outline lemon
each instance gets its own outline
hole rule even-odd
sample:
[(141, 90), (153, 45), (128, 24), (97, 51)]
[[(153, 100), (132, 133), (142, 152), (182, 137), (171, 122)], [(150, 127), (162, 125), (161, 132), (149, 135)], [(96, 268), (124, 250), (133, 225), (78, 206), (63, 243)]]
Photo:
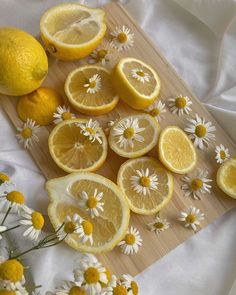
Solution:
[(123, 118), (119, 120), (114, 124), (110, 130), (109, 137), (109, 144), (112, 150), (122, 157), (131, 158), (135, 158), (141, 156), (145, 154), (155, 147), (157, 143), (160, 131), (160, 127), (157, 121), (153, 117), (148, 114), (138, 114), (136, 115), (128, 116)]
[(183, 130), (176, 126), (168, 126), (162, 131), (160, 135), (158, 147), (159, 151), (159, 158), (162, 163), (170, 170), (175, 173), (184, 174), (192, 171), (197, 163), (197, 157), (195, 149), (192, 142), (188, 137)]
[(63, 99), (61, 97), (54, 89), (43, 87), (41, 87), (29, 94), (23, 96), (18, 100), (17, 107), (17, 112), (21, 120), (25, 121), (30, 118), (40, 125), (50, 125), (53, 121), (53, 115), (56, 111), (57, 107), (63, 103)]
[(236, 199), (236, 158), (234, 158), (228, 160), (222, 164), (221, 165), (218, 170), (217, 175), (217, 184), (219, 188), (223, 191), (229, 196), (235, 199)]
[[(70, 173), (72, 172), (76, 172), (80, 170), (89, 171), (94, 171), (98, 169), (102, 166), (106, 159), (107, 155), (107, 140), (103, 130), (99, 127), (94, 128), (90, 127), (89, 128), (91, 120), (85, 119), (73, 119), (64, 121), (55, 127), (50, 134), (48, 142), (49, 146), (49, 150), (52, 157), (56, 164), (63, 170)], [(82, 127), (87, 130), (88, 136), (85, 136), (82, 132)], [(98, 140), (93, 138), (98, 138)]]
[(162, 209), (170, 200), (172, 196), (174, 187), (173, 176), (162, 166), (160, 162), (150, 157), (142, 157), (137, 159), (131, 159), (122, 164), (119, 170), (117, 180), (118, 185), (127, 197), (130, 208), (133, 212), (140, 214), (146, 215), (150, 215), (156, 213)]
[[(87, 242), (82, 244), (76, 234), (69, 235), (65, 240), (69, 245), (75, 249), (86, 252), (97, 253), (106, 252), (112, 250), (120, 241), (125, 236), (128, 225), (129, 225), (130, 211), (125, 197), (118, 187), (118, 186), (108, 179), (100, 175), (88, 172), (77, 172), (64, 177), (51, 180), (46, 183), (46, 188), (49, 194), (50, 202), (48, 209), (48, 214), (52, 224), (56, 230), (64, 221), (66, 216), (68, 215), (72, 217), (75, 213), (79, 214), (82, 218), (92, 223), (93, 227), (93, 231), (92, 235), (93, 239), (93, 244), (91, 245)], [(99, 216), (95, 218), (91, 218), (88, 212), (80, 207), (79, 204), (81, 194), (84, 190), (90, 197), (94, 194), (95, 188), (99, 192), (103, 193), (102, 201), (104, 204)]]
[(66, 3), (51, 8), (45, 12), (41, 18), (40, 24), (41, 36), (44, 43), (48, 51), (57, 58), (63, 60), (74, 60), (82, 58), (90, 54), (100, 43), (106, 32), (106, 25), (104, 21), (105, 12), (100, 9), (94, 9), (83, 6), (77, 3)]
[(115, 67), (112, 72), (112, 81), (115, 88), (117, 92), (121, 99), (125, 101), (130, 107), (140, 110), (145, 108), (152, 104), (157, 98), (159, 94), (161, 86), (161, 82), (159, 76), (153, 68), (142, 61), (134, 58), (127, 57), (120, 60), (118, 64)]
[(16, 28), (5, 27), (0, 29), (0, 93), (8, 95), (17, 96), (23, 95), (32, 92), (40, 86), (47, 74), (48, 68), (48, 63), (46, 54), (43, 48), (35, 38), (29, 34)]
[(65, 87), (65, 92), (72, 106), (80, 112), (89, 115), (101, 115), (106, 113), (112, 110), (117, 104), (119, 99), (114, 90), (111, 84), (110, 72), (106, 69), (100, 66), (89, 66), (87, 65), (76, 69), (70, 73), (66, 80)]

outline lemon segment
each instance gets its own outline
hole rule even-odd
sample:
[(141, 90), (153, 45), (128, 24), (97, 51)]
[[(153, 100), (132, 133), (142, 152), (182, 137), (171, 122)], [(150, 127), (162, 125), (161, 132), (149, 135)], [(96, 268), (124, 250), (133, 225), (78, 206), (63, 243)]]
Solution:
[[(152, 104), (157, 98), (160, 92), (161, 84), (160, 78), (154, 69), (150, 66), (140, 60), (133, 58), (122, 58), (112, 71), (112, 81), (115, 88), (120, 98), (125, 102), (131, 107), (135, 109), (140, 110), (145, 108)], [(144, 73), (142, 75), (146, 74), (148, 78), (148, 81), (141, 82), (132, 75), (132, 70), (137, 69), (138, 74)]]
[(176, 126), (169, 126), (162, 131), (160, 135), (159, 142), (158, 146), (159, 158), (163, 165), (173, 172), (181, 174), (189, 173), (193, 170), (197, 162), (197, 155), (193, 144), (183, 130)]
[[(131, 159), (122, 164), (119, 170), (117, 180), (118, 185), (126, 196), (131, 210), (136, 213), (145, 215), (149, 215), (154, 214), (161, 210), (171, 199), (173, 193), (174, 183), (173, 176), (162, 166), (160, 162), (150, 157), (143, 157), (136, 159)], [(143, 171), (144, 175), (148, 168), (148, 176), (140, 177), (140, 179), (137, 179), (137, 185), (148, 188), (148, 193), (144, 195), (142, 192), (137, 192), (134, 188), (132, 182), (132, 176), (139, 176), (136, 171)], [(152, 190), (149, 176), (153, 176), (154, 174), (156, 177), (156, 188)]]
[(75, 3), (66, 3), (51, 8), (44, 13), (40, 21), (40, 30), (42, 39), (48, 51), (57, 58), (63, 60), (74, 60), (82, 58), (90, 54), (100, 43), (106, 32), (106, 25), (104, 21), (105, 13), (102, 9), (94, 9)]
[[(65, 83), (65, 92), (72, 106), (80, 112), (89, 115), (101, 115), (106, 113), (112, 110), (118, 103), (119, 99), (114, 90), (112, 86), (110, 72), (106, 69), (100, 66), (83, 66), (72, 71), (68, 76)], [(89, 89), (84, 86), (89, 84), (89, 80), (96, 75), (99, 79), (99, 84), (98, 90), (91, 94), (87, 90)], [(96, 86), (96, 80), (95, 84), (90, 86)]]
[(229, 196), (235, 199), (236, 199), (236, 159), (234, 158), (228, 160), (222, 164), (221, 165), (217, 172), (217, 184), (221, 190), (227, 194)]
[(73, 119), (71, 120), (67, 120), (57, 125), (52, 131), (49, 137), (48, 141), (50, 154), (57, 165), (63, 170), (69, 173), (76, 172), (81, 170), (86, 171), (94, 171), (98, 169), (102, 166), (106, 159), (107, 153), (107, 140), (105, 134), (101, 128), (98, 129), (99, 135), (102, 141), (101, 145), (97, 140), (91, 141), (88, 136), (86, 136), (81, 133), (81, 129), (77, 124), (85, 124), (90, 120), (84, 119)]
[[(91, 245), (87, 242), (82, 244), (76, 234), (69, 235), (66, 239), (66, 243), (76, 250), (92, 253), (100, 253), (112, 250), (120, 241), (126, 233), (129, 223), (130, 211), (125, 197), (117, 185), (108, 179), (100, 175), (88, 172), (78, 172), (67, 176), (51, 180), (46, 183), (46, 189), (49, 193), (50, 203), (48, 209), (48, 214), (53, 227), (56, 229), (63, 223), (67, 215), (72, 216), (76, 213), (93, 224), (93, 244)], [(95, 189), (103, 193), (102, 201), (104, 204), (103, 210), (97, 218), (91, 218), (89, 214), (79, 206), (80, 195), (83, 190), (89, 195), (93, 195)]]

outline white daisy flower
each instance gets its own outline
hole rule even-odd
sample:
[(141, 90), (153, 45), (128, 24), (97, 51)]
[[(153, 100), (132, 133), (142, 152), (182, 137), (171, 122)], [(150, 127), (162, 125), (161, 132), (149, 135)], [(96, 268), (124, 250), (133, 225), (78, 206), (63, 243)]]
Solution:
[(121, 281), (122, 281), (122, 286), (123, 284), (126, 288), (128, 292), (127, 294), (130, 295), (138, 295), (139, 291), (139, 290), (138, 286), (136, 282), (132, 276), (128, 274), (123, 274)]
[(101, 78), (99, 74), (94, 74), (93, 76), (88, 79), (88, 83), (84, 84), (84, 86), (86, 89), (87, 87), (86, 92), (90, 94), (94, 94), (98, 92), (101, 88), (102, 84), (101, 82)]
[(100, 63), (104, 66), (111, 61), (111, 59), (112, 55), (110, 54), (108, 49), (104, 48), (98, 48), (90, 54), (90, 56), (89, 63), (94, 64), (96, 63)]
[(145, 128), (140, 128), (139, 126), (139, 122), (138, 118), (125, 118), (119, 122), (116, 127), (112, 129), (112, 134), (114, 137), (118, 137), (117, 144), (122, 148), (127, 149), (128, 147), (133, 148), (134, 144), (134, 141), (143, 142), (144, 140), (143, 136), (137, 133), (139, 133), (145, 130)]
[(188, 115), (192, 110), (190, 106), (192, 105), (192, 101), (186, 96), (178, 95), (180, 96), (176, 96), (178, 97), (168, 99), (169, 103), (170, 110), (173, 114), (177, 114), (179, 116), (183, 116), (181, 115), (187, 114)]
[(0, 239), (1, 241), (2, 237), (1, 233), (3, 233), (7, 230), (7, 226), (0, 225)]
[(0, 196), (4, 195), (11, 191), (15, 188), (15, 184), (11, 181), (8, 175), (2, 172), (0, 172)]
[(79, 202), (80, 207), (89, 213), (92, 219), (93, 218), (99, 216), (100, 214), (104, 209), (103, 210), (104, 203), (102, 202), (101, 201), (103, 197), (103, 192), (99, 192), (99, 194), (97, 189), (95, 189), (94, 194), (91, 196), (88, 195), (87, 192), (83, 191), (80, 193), (80, 197), (81, 199)]
[(144, 110), (153, 117), (156, 118), (156, 119), (158, 122), (162, 120), (163, 118), (164, 120), (164, 115), (162, 114), (166, 112), (165, 103), (162, 103), (162, 101), (158, 100), (156, 101), (151, 105)]
[(136, 175), (131, 176), (130, 179), (132, 186), (133, 190), (139, 194), (143, 195), (145, 196), (150, 194), (150, 190), (156, 190), (157, 188), (158, 182), (158, 178), (156, 174), (150, 174), (149, 168), (146, 168), (146, 170), (142, 169), (140, 170), (136, 170)]
[(154, 231), (157, 235), (158, 234), (170, 228), (170, 223), (165, 219), (163, 219), (158, 216), (152, 221), (152, 222), (148, 224), (148, 227), (150, 231)]
[(117, 278), (115, 275), (112, 275), (111, 280), (108, 285), (108, 286), (102, 289), (102, 291), (101, 295), (104, 295), (125, 294), (129, 295), (133, 293), (128, 293), (128, 291), (124, 284), (119, 280)]
[(93, 242), (93, 225), (90, 221), (82, 219), (82, 220), (78, 228), (77, 232), (79, 237), (81, 241), (81, 243), (86, 243), (88, 241), (92, 246)]
[(19, 212), (20, 216), (25, 219), (23, 219), (19, 221), (20, 224), (28, 227), (26, 231), (24, 232), (23, 236), (28, 238), (33, 241), (37, 241), (44, 225), (44, 219), (43, 215), (39, 212), (35, 211), (24, 205)]
[(114, 31), (111, 32), (112, 37), (113, 37), (110, 44), (112, 44), (110, 45), (118, 51), (127, 50), (133, 46), (134, 44), (134, 33), (131, 32), (131, 29), (124, 25), (120, 27), (116, 27)]
[(118, 245), (119, 246), (120, 246), (123, 253), (127, 255), (132, 255), (138, 252), (140, 247), (142, 246), (142, 239), (138, 230), (132, 226), (128, 229), (128, 230), (124, 238)]
[(24, 204), (25, 198), (23, 194), (17, 191), (11, 191), (11, 192), (4, 194), (6, 195), (0, 196), (0, 206), (1, 210), (5, 212), (6, 211), (11, 207), (11, 212), (17, 212)]
[(31, 119), (27, 119), (27, 120), (23, 125), (22, 127), (18, 127), (17, 129), (19, 132), (16, 136), (20, 144), (23, 144), (24, 148), (28, 149), (32, 147), (35, 142), (39, 142), (39, 139), (37, 135), (38, 134), (40, 130), (40, 126), (35, 124), (37, 123)]
[(62, 285), (56, 288), (54, 292), (48, 292), (45, 294), (50, 295), (68, 295), (75, 294), (82, 295), (86, 295), (86, 293), (83, 287), (78, 285), (78, 284), (72, 281), (65, 281)]
[(23, 277), (22, 281), (16, 282), (14, 283), (10, 281), (6, 280), (0, 280), (0, 289), (3, 290), (10, 291), (14, 292), (15, 295), (27, 295), (29, 294), (26, 289), (23, 285), (25, 284), (25, 280)]
[(188, 133), (189, 133), (189, 137), (194, 141), (195, 146), (201, 148), (199, 149), (204, 149), (204, 144), (207, 148), (211, 142), (215, 140), (215, 136), (212, 132), (216, 131), (216, 129), (209, 120), (209, 122), (207, 122), (204, 118), (200, 118), (196, 113), (195, 118), (196, 119), (188, 119), (189, 123), (187, 127), (188, 128), (183, 129)]
[(197, 207), (192, 207), (192, 205), (189, 210), (187, 212), (181, 211), (180, 214), (179, 220), (183, 222), (185, 222), (185, 227), (190, 227), (195, 231), (197, 230), (197, 226), (199, 226), (201, 221), (204, 219), (204, 215), (205, 214), (201, 213), (200, 209), (195, 208)]
[(143, 69), (134, 68), (136, 69), (131, 69), (131, 76), (138, 81), (142, 83), (149, 82), (150, 78), (150, 75), (142, 70)]
[(228, 148), (224, 147), (221, 143), (219, 146), (216, 146), (215, 151), (216, 155), (215, 160), (216, 158), (217, 163), (221, 164), (230, 158), (230, 154)]
[(87, 123), (79, 123), (77, 124), (80, 128), (82, 130), (80, 131), (84, 136), (88, 137), (91, 142), (94, 142), (96, 139), (101, 145), (102, 143), (102, 141), (101, 136), (99, 131), (100, 127), (98, 121), (90, 119), (89, 120)]
[(74, 214), (71, 218), (68, 214), (66, 217), (63, 225), (59, 231), (57, 232), (57, 236), (59, 240), (63, 240), (67, 235), (74, 234), (78, 234), (78, 230), (80, 226), (80, 225), (83, 220), (78, 214)]
[(211, 186), (209, 183), (213, 181), (207, 177), (209, 172), (198, 169), (197, 170), (191, 177), (189, 176), (185, 176), (181, 179), (184, 183), (181, 187), (185, 192), (184, 196), (191, 196), (195, 199), (200, 199), (202, 194), (209, 193), (211, 192)]
[(72, 119), (76, 118), (75, 114), (72, 113), (69, 106), (67, 108), (64, 104), (63, 106), (58, 106), (56, 110), (56, 113), (53, 114), (54, 122), (53, 120), (54, 124), (57, 124), (63, 121)]

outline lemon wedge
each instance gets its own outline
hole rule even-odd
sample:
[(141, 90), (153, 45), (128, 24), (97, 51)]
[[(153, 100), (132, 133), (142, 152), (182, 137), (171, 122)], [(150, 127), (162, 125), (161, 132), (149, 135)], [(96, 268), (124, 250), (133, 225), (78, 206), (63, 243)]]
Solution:
[(229, 196), (235, 199), (236, 199), (236, 159), (234, 158), (232, 159), (230, 159), (223, 163), (218, 170), (217, 175), (217, 184), (222, 191), (223, 191)]

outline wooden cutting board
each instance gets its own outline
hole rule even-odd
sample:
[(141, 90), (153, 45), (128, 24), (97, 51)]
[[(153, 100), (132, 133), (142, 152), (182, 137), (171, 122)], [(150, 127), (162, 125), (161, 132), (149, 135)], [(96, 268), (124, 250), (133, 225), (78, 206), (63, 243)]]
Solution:
[[(202, 151), (197, 150), (198, 156), (198, 168), (209, 170), (209, 177), (214, 179), (212, 193), (204, 196), (201, 200), (197, 201), (183, 196), (183, 192), (180, 188), (181, 185), (180, 176), (175, 175), (175, 187), (173, 199), (170, 203), (161, 213), (163, 217), (168, 219), (172, 224), (171, 228), (157, 236), (153, 233), (147, 230), (147, 223), (153, 220), (154, 216), (147, 217), (133, 214), (131, 218), (131, 224), (138, 228), (144, 241), (143, 246), (137, 254), (132, 256), (126, 256), (121, 253), (119, 248), (112, 251), (99, 257), (104, 263), (108, 267), (118, 275), (122, 273), (130, 273), (134, 275), (138, 274), (150, 265), (193, 235), (193, 231), (185, 228), (177, 220), (180, 210), (189, 208), (192, 205), (197, 207), (204, 213), (206, 217), (201, 226), (205, 227), (217, 218), (236, 205), (236, 201), (228, 197), (217, 188), (215, 181), (218, 166), (215, 161), (214, 145), (212, 147), (206, 150)], [(131, 28), (135, 35), (135, 46), (128, 51), (120, 54), (114, 52), (112, 65), (122, 56), (132, 56), (140, 59), (152, 65), (158, 72), (162, 81), (161, 98), (164, 101), (170, 97), (181, 94), (189, 96), (193, 100), (192, 112), (192, 116), (196, 113), (210, 121), (216, 126), (216, 144), (223, 144), (228, 147), (231, 154), (235, 154), (235, 146), (223, 129), (208, 112), (189, 89), (142, 30), (128, 14), (123, 7), (115, 3), (111, 3), (103, 8), (107, 13), (106, 19), (108, 26), (108, 30), (107, 37), (103, 40), (104, 44), (108, 42), (109, 38), (109, 32), (114, 29), (116, 25), (126, 25)], [(48, 136), (52, 127), (42, 127), (42, 131), (40, 134), (40, 143), (31, 150), (31, 155), (46, 178), (49, 179), (65, 175), (54, 163), (49, 154), (47, 142)], [(80, 65), (86, 63), (86, 60), (78, 62), (59, 62), (50, 57), (49, 61), (50, 65), (49, 73), (44, 85), (52, 87), (58, 90), (66, 100), (63, 88), (65, 80), (69, 72)], [(97, 173), (101, 174), (109, 178), (115, 182), (119, 166), (126, 160), (109, 151), (107, 161)], [(22, 122), (18, 118), (15, 107), (17, 99), (13, 97), (2, 97), (1, 104), (15, 127), (21, 126)], [(96, 118), (104, 128), (108, 121), (136, 112), (121, 102), (116, 109), (106, 115)], [(161, 121), (161, 127), (163, 128), (169, 125), (177, 125), (184, 129), (187, 123), (186, 116), (180, 117), (171, 114), (169, 109), (166, 114), (165, 119)]]

